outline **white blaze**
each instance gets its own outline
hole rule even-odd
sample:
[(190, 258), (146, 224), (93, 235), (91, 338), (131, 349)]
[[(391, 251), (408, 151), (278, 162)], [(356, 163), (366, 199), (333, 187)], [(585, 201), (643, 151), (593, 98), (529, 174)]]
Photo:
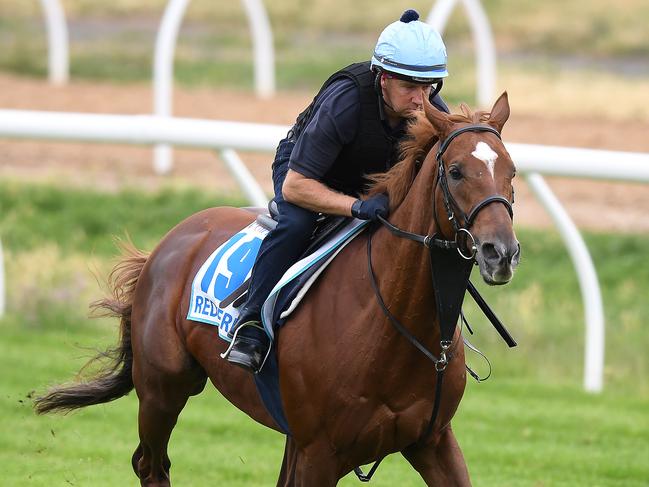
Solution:
[(493, 179), (494, 173), (494, 168), (495, 162), (498, 156), (487, 143), (481, 141), (477, 143), (476, 148), (471, 154), (478, 159), (483, 161), (489, 170)]

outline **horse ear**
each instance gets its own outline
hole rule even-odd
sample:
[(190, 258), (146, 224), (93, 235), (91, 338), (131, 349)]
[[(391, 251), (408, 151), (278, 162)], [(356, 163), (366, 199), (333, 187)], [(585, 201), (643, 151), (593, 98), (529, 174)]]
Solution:
[(426, 99), (424, 99), (424, 110), (426, 117), (432, 125), (438, 138), (441, 139), (450, 132), (453, 124), (449, 119), (447, 114), (437, 109)]
[(501, 133), (504, 125), (508, 119), (510, 115), (510, 109), (507, 92), (505, 90), (501, 95), (496, 101), (490, 113), (488, 124), (495, 128)]

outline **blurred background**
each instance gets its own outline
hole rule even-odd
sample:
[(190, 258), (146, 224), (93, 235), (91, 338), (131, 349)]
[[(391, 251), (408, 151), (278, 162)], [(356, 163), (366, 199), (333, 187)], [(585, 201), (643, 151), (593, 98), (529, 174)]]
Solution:
[[(172, 226), (192, 213), (209, 206), (247, 204), (242, 193), (214, 151), (177, 149), (172, 172), (164, 177), (153, 172), (151, 147), (17, 140), (0, 137), (0, 230), (6, 276), (6, 311), (0, 322), (1, 413), (8, 425), (0, 435), (0, 461), (9, 485), (134, 485), (128, 459), (137, 443), (136, 418), (137, 402), (134, 396), (64, 418), (35, 418), (30, 405), (34, 392), (72, 377), (94, 352), (116, 342), (116, 321), (88, 318), (88, 303), (103, 296), (105, 279), (115, 261), (114, 236), (130, 235), (137, 246), (149, 251)], [(489, 356), (494, 370), (489, 382), (469, 385), (454, 425), (476, 486), (649, 486), (649, 334), (645, 328), (649, 317), (649, 193), (647, 185), (553, 177), (546, 179), (584, 236), (597, 270), (604, 303), (606, 337), (603, 393), (584, 393), (584, 311), (578, 281), (567, 250), (548, 216), (520, 176), (516, 181), (516, 225), (524, 257), (514, 281), (505, 288), (481, 290), (520, 344), (508, 351), (483, 316), (467, 302), (466, 311), (477, 334), (471, 339)], [(507, 89), (512, 111), (503, 139), (512, 142), (649, 153), (649, 3), (642, 0), (576, 0), (572, 1), (488, 0), (483, 2), (498, 53), (494, 98)], [(330, 73), (352, 62), (369, 59), (379, 32), (408, 8), (416, 8), (424, 20), (435, 2), (407, 1), (274, 0), (265, 3), (274, 39), (277, 92), (264, 100), (255, 95), (252, 41), (242, 2), (191, 1), (179, 32), (174, 65), (173, 115), (186, 117), (291, 124)], [(101, 113), (140, 114), (153, 112), (152, 66), (155, 40), (166, 4), (164, 0), (61, 0), (69, 29), (70, 81), (63, 85), (48, 84), (47, 37), (40, 1), (0, 0), (0, 108)], [(273, 485), (281, 462), (283, 438), (252, 423), (209, 388), (188, 404), (171, 441), (172, 477), (179, 485)], [(454, 110), (461, 101), (477, 108), (475, 54), (471, 28), (460, 1), (445, 28), (450, 74), (441, 93)], [(372, 481), (378, 486), (422, 484), (403, 459), (391, 456)], [(270, 153), (239, 154), (264, 189), (270, 194)], [(467, 361), (483, 374), (488, 370), (482, 359), (469, 353)], [(357, 482), (347, 477), (342, 486)]]

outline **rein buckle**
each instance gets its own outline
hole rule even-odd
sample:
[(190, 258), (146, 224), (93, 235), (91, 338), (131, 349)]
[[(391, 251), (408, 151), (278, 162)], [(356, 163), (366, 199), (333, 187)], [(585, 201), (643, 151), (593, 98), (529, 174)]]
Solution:
[(447, 352), (450, 347), (452, 343), (451, 341), (443, 340), (440, 343), (441, 349), (439, 358), (435, 364), (435, 368), (437, 372), (441, 372), (445, 370), (449, 362), (449, 357), (447, 356)]

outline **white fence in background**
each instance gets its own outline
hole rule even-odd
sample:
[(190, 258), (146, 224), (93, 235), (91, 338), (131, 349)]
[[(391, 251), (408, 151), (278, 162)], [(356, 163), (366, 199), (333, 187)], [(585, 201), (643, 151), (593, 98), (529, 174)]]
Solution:
[[(185, 12), (190, 0), (170, 0), (165, 9), (157, 35), (154, 54), (153, 86), (154, 96), (154, 114), (161, 116), (171, 116), (172, 112), (173, 61), (178, 34)], [(254, 81), (256, 95), (262, 99), (272, 97), (275, 92), (275, 58), (273, 37), (269, 19), (262, 0), (241, 0), (247, 17), (253, 42), (254, 60)], [(66, 84), (69, 78), (69, 55), (67, 26), (62, 6), (58, 0), (40, 0), (46, 22), (48, 43), (48, 52), (49, 80), (54, 84)], [(154, 150), (153, 168), (157, 174), (167, 174), (173, 167), (172, 150), (169, 145), (157, 145)]]
[(585, 321), (588, 325), (585, 339), (584, 374), (584, 388), (589, 391), (601, 391), (603, 385), (604, 347), (605, 335), (603, 306), (599, 284), (594, 265), (585, 243), (578, 230), (559, 201), (539, 173), (535, 172), (526, 173), (526, 179), (533, 192), (549, 212), (564, 241), (572, 244), (567, 246), (575, 267), (579, 270), (577, 274), (584, 304), (585, 314)]
[(68, 36), (67, 26), (63, 10), (59, 0), (40, 0), (41, 5), (45, 19), (48, 43), (48, 65), (49, 81), (54, 84), (61, 85), (67, 83), (69, 76), (69, 59)]
[(0, 317), (4, 315), (6, 303), (5, 299), (6, 295), (5, 288), (5, 280), (4, 275), (5, 277), (4, 266), (4, 259), (1, 239), (0, 242)]
[[(274, 151), (278, 142), (288, 132), (289, 126), (181, 118), (161, 117), (146, 115), (105, 115), (11, 110), (0, 110), (0, 137), (134, 144), (167, 144), (215, 149), (219, 151), (252, 202), (257, 205), (265, 204), (267, 198), (232, 149), (254, 151)], [(588, 391), (598, 392), (603, 388), (604, 321), (601, 297), (594, 266), (579, 232), (539, 174), (573, 177), (642, 182), (649, 182), (649, 154), (569, 148), (509, 143), (505, 145), (521, 173), (525, 174), (533, 190), (557, 224), (575, 265), (585, 305), (586, 339), (584, 386)], [(0, 273), (0, 291), (5, 287)]]
[[(161, 116), (171, 116), (172, 112), (173, 82), (173, 61), (178, 32), (190, 0), (170, 0), (166, 8), (159, 28), (155, 47), (153, 80), (154, 100), (154, 114)], [(253, 42), (255, 87), (256, 95), (261, 98), (270, 98), (275, 93), (275, 65), (274, 46), (271, 27), (262, 0), (241, 0), (247, 15)], [(156, 145), (154, 152), (153, 168), (159, 174), (166, 174), (173, 168), (172, 150), (169, 145)]]
[[(241, 0), (248, 20), (253, 43), (255, 91), (260, 98), (269, 98), (275, 93), (275, 63), (274, 46), (271, 27), (262, 0)], [(40, 0), (46, 25), (48, 49), (48, 66), (49, 80), (54, 84), (65, 84), (69, 79), (69, 36), (64, 11), (59, 0)], [(189, 0), (170, 0), (165, 10), (157, 36), (154, 63), (155, 69), (154, 74), (159, 71), (164, 78), (168, 70), (162, 69), (165, 63), (172, 63), (178, 29), (183, 18)], [(166, 113), (155, 111), (162, 116)], [(165, 91), (163, 85), (162, 90), (164, 97)], [(156, 108), (158, 102), (156, 97)]]
[[(476, 54), (476, 98), (478, 106), (485, 107), (494, 97), (496, 73), (496, 54), (489, 21), (479, 0), (438, 0), (431, 10), (426, 21), (441, 33), (444, 29), (453, 10), (458, 1), (462, 1), (472, 29)], [(167, 4), (157, 34), (153, 64), (154, 114), (161, 116), (172, 116), (173, 59), (179, 30), (190, 0), (170, 0)], [(260, 99), (271, 97), (275, 91), (275, 60), (272, 30), (262, 0), (241, 0), (247, 16), (253, 41), (255, 90)], [(40, 0), (45, 16), (48, 34), (49, 78), (53, 84), (66, 84), (69, 77), (69, 57), (67, 23), (59, 0)], [(155, 146), (153, 166), (157, 174), (167, 174), (173, 167), (172, 148), (168, 145), (163, 144)]]
[(496, 75), (496, 53), (494, 40), (489, 21), (480, 1), (476, 0), (438, 0), (432, 8), (426, 21), (442, 34), (456, 3), (460, 1), (463, 5), (471, 27), (476, 55), (476, 100), (478, 105), (483, 108), (489, 107), (495, 97)]

